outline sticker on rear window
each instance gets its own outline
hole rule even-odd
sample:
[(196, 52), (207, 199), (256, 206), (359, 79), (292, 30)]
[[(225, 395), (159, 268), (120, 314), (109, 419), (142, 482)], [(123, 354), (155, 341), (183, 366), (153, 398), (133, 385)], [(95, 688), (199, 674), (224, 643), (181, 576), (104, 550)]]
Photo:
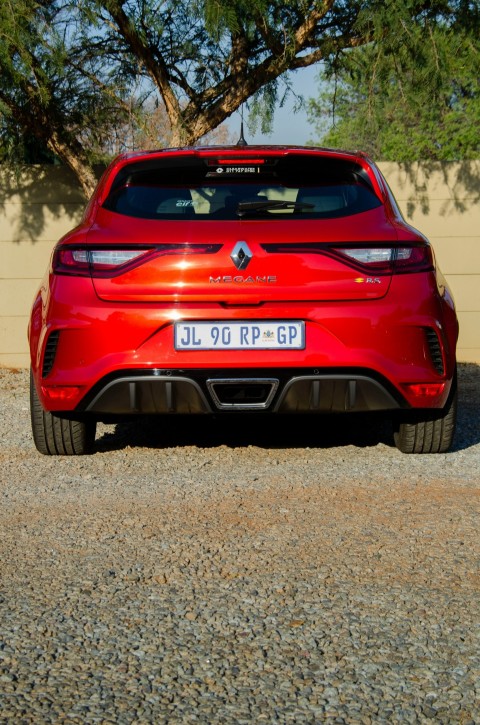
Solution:
[(224, 174), (222, 173), (229, 174), (256, 174), (260, 172), (260, 168), (255, 166), (236, 166), (228, 167), (216, 167), (216, 174)]

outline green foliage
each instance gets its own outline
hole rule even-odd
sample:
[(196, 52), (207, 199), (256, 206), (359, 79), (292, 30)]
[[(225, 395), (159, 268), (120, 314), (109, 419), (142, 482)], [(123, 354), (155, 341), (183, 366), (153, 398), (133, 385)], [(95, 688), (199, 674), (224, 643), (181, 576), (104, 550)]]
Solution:
[[(376, 158), (395, 161), (472, 159), (480, 157), (480, 80), (478, 70), (480, 66), (480, 43), (478, 7), (467, 8), (467, 14), (449, 22), (441, 15), (435, 24), (432, 19), (432, 3), (422, 16), (422, 22), (417, 25), (408, 24), (401, 2), (398, 14), (391, 12), (395, 2), (386, 3), (385, 11), (390, 10), (390, 24), (394, 19), (397, 30), (383, 42), (373, 40), (369, 45), (351, 51), (334, 60), (327, 70), (328, 84), (317, 99), (310, 99), (308, 107), (310, 121), (314, 124), (322, 144), (337, 147), (362, 149)], [(375, 19), (386, 23), (385, 12)]]
[(6, 0), (0, 6), (0, 160), (12, 160), (34, 162), (66, 155), (75, 156), (82, 163), (91, 164), (101, 159), (105, 137), (121, 120), (123, 112), (118, 103), (119, 94), (116, 90), (114, 104), (110, 92), (99, 75), (93, 76), (89, 72), (91, 49), (81, 47), (73, 42), (76, 18), (72, 15), (66, 16), (64, 7), (54, 0)]
[[(75, 170), (87, 192), (92, 181), (91, 164), (109, 153), (131, 148), (139, 139), (158, 127), (159, 143), (193, 144), (217, 127), (243, 104), (249, 108), (251, 124), (269, 128), (275, 110), (293, 90), (290, 72), (323, 61), (336, 90), (335, 111), (339, 120), (329, 138), (342, 144), (345, 137), (376, 152), (375, 142), (387, 128), (391, 136), (382, 146), (382, 153), (398, 154), (403, 147), (398, 140), (408, 126), (410, 147), (431, 155), (433, 151), (424, 148), (427, 137), (447, 152), (451, 136), (472, 154), (475, 143), (466, 124), (478, 123), (478, 88), (471, 72), (478, 60), (478, 0), (289, 0), (0, 0), (0, 157), (32, 158), (31, 150), (58, 156)], [(311, 107), (312, 114), (323, 114), (324, 101)]]

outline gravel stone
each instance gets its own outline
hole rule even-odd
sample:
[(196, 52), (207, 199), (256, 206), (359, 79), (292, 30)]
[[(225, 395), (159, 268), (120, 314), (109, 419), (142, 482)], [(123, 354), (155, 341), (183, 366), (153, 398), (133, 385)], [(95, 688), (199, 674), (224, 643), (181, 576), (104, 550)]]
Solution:
[(458, 432), (452, 453), (404, 456), (393, 447), (391, 432), (384, 419), (374, 417), (259, 420), (255, 418), (130, 420), (117, 425), (99, 425), (94, 455), (76, 458), (48, 458), (36, 453), (29, 433), (28, 372), (0, 369), (0, 717), (1, 725), (177, 723), (226, 724), (254, 723), (441, 724), (480, 723), (479, 559), (480, 439), (480, 366), (462, 364), (459, 370), (460, 406)]

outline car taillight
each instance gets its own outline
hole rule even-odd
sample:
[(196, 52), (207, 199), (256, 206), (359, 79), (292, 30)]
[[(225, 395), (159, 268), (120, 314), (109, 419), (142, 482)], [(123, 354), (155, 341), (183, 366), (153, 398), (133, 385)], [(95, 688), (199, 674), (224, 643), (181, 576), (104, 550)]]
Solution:
[(375, 272), (377, 274), (407, 273), (421, 271), (433, 270), (433, 258), (431, 247), (427, 244), (404, 246), (352, 246), (346, 245), (330, 247), (331, 251), (347, 260), (355, 267), (363, 271)]
[(59, 274), (79, 276), (109, 276), (113, 273), (122, 272), (152, 252), (151, 248), (123, 249), (96, 249), (65, 247), (58, 247), (54, 255), (53, 264), (53, 270), (55, 274)]
[(340, 243), (332, 245), (320, 242), (307, 243), (285, 242), (261, 244), (262, 248), (269, 254), (291, 254), (304, 255), (313, 254), (328, 255), (341, 260), (362, 272), (376, 275), (389, 274), (408, 273), (434, 270), (433, 254), (429, 243), (410, 244), (406, 243), (394, 244), (386, 242), (368, 244), (364, 243)]
[(55, 274), (64, 275), (102, 277), (112, 277), (125, 272), (150, 258), (170, 254), (183, 255), (190, 254), (215, 253), (222, 245), (200, 244), (162, 244), (153, 246), (121, 247), (101, 247), (60, 246), (55, 250), (52, 267)]
[(86, 250), (80, 250), (65, 248), (55, 249), (52, 266), (54, 274), (68, 274), (86, 276), (90, 276), (90, 268)]

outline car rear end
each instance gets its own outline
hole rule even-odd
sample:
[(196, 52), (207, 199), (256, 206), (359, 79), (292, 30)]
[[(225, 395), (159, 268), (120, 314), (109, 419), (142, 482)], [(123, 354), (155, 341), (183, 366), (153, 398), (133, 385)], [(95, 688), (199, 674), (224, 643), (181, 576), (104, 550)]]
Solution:
[(429, 241), (404, 222), (379, 170), (364, 155), (318, 150), (276, 147), (212, 148), (171, 150), (120, 157), (109, 167), (86, 211), (83, 223), (56, 246), (48, 276), (34, 306), (30, 331), (34, 385), (42, 409), (64, 419), (93, 420), (131, 414), (199, 414), (256, 411), (259, 415), (274, 414), (390, 411), (402, 427), (413, 412), (437, 420), (452, 403), (455, 373), (455, 347), (458, 330), (451, 294), (437, 269)]

